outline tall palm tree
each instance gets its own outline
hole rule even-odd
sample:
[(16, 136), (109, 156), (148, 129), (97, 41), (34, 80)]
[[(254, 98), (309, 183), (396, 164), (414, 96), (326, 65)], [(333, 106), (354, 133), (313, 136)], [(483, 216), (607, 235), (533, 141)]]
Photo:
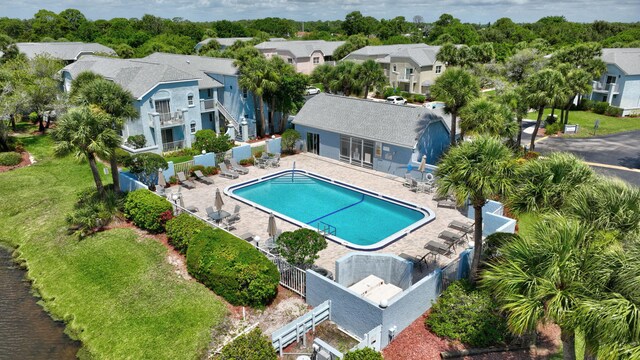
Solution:
[(334, 66), (326, 63), (316, 66), (311, 74), (311, 80), (316, 83), (321, 83), (323, 87), (323, 91), (327, 92), (331, 92), (330, 85), (331, 81), (333, 77)]
[(368, 95), (369, 90), (377, 87), (381, 87), (388, 83), (388, 81), (381, 66), (373, 60), (370, 59), (363, 62), (359, 67), (357, 73), (357, 79), (361, 86), (364, 87), (364, 93), (363, 98), (366, 99)]
[(344, 96), (349, 96), (351, 93), (359, 91), (361, 87), (358, 78), (359, 65), (352, 61), (343, 61), (334, 67), (332, 80), (330, 82), (330, 87), (333, 92), (342, 92)]
[(512, 139), (517, 133), (517, 124), (514, 120), (513, 114), (509, 108), (501, 104), (485, 98), (478, 98), (470, 102), (460, 113), (460, 119), (461, 138), (465, 133), (492, 135), (490, 136)]
[(530, 106), (537, 109), (538, 113), (535, 127), (532, 136), (529, 150), (534, 151), (535, 147), (535, 141), (537, 133), (540, 127), (545, 107), (551, 105), (558, 103), (563, 102), (566, 96), (564, 86), (564, 78), (559, 71), (552, 69), (543, 69), (529, 77), (525, 84), (525, 90), (527, 94), (526, 100)]
[(463, 69), (453, 67), (446, 70), (435, 82), (431, 89), (431, 91), (435, 98), (445, 103), (445, 110), (451, 114), (450, 142), (452, 146), (456, 144), (457, 118), (460, 110), (468, 103), (475, 98), (479, 96), (480, 89), (479, 80), (469, 72)]
[(257, 104), (257, 110), (260, 121), (258, 123), (258, 133), (261, 137), (265, 135), (266, 127), (264, 108), (264, 99), (265, 95), (276, 90), (278, 82), (278, 75), (269, 64), (267, 60), (263, 57), (253, 57), (239, 64), (240, 77), (239, 82), (240, 87), (252, 93), (254, 97), (254, 104)]
[(464, 204), (468, 199), (473, 207), (475, 224), (474, 231), (474, 253), (471, 270), (471, 281), (475, 282), (482, 252), (483, 215), (482, 210), (488, 199), (507, 193), (511, 185), (511, 181), (515, 168), (515, 162), (511, 152), (499, 139), (485, 136), (481, 136), (473, 141), (463, 143), (456, 147), (451, 147), (439, 163), (436, 173), (438, 188), (437, 192), (441, 197), (451, 193), (456, 197), (458, 204)]
[[(134, 98), (130, 92), (124, 89), (118, 84), (100, 77), (93, 78), (91, 81), (91, 75), (85, 75), (80, 83), (76, 83), (77, 89), (73, 99), (76, 103), (84, 105), (95, 105), (101, 109), (110, 116), (112, 129), (118, 133), (122, 131), (124, 123), (127, 119), (138, 117), (138, 112), (134, 105)], [(116, 191), (120, 191), (118, 165), (115, 149), (121, 144), (119, 142), (110, 152), (108, 156), (109, 157), (112, 180)]]
[(55, 150), (57, 154), (61, 155), (73, 152), (77, 158), (86, 158), (90, 166), (96, 187), (100, 196), (104, 196), (105, 192), (96, 163), (96, 154), (110, 154), (120, 141), (120, 137), (111, 126), (112, 120), (110, 116), (100, 109), (96, 107), (81, 106), (81, 107), (73, 108), (58, 121), (57, 126), (52, 132), (52, 137), (56, 141)]
[(565, 75), (565, 84), (568, 100), (562, 109), (561, 114), (561, 120), (563, 124), (568, 124), (569, 116), (569, 111), (575, 99), (582, 94), (587, 94), (591, 92), (591, 86), (590, 84), (593, 77), (592, 75), (583, 69), (570, 69)]
[(518, 85), (503, 92), (499, 98), (501, 103), (507, 106), (512, 111), (516, 118), (517, 126), (516, 146), (520, 149), (522, 136), (522, 120), (528, 113), (529, 107), (526, 100), (526, 94), (523, 86)]
[(606, 253), (611, 244), (604, 238), (594, 237), (591, 228), (586, 224), (554, 214), (535, 225), (532, 233), (528, 238), (517, 237), (500, 248), (500, 258), (488, 264), (488, 268), (483, 272), (481, 282), (483, 286), (489, 289), (507, 314), (507, 321), (510, 328), (514, 333), (521, 334), (535, 331), (537, 325), (547, 320), (553, 321), (560, 327), (563, 346), (563, 359), (568, 360), (575, 360), (575, 333), (578, 328), (573, 317), (581, 301), (604, 286), (602, 279), (610, 278), (612, 270), (606, 266)]

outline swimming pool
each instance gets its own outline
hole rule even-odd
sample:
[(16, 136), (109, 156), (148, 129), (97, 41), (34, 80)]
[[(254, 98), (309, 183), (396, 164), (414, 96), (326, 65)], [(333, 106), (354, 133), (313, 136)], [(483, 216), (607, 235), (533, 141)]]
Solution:
[(340, 243), (350, 248), (362, 250), (375, 250), (387, 245), (434, 219), (435, 215), (430, 209), (372, 192), (352, 185), (337, 181), (303, 170), (287, 170), (227, 187), (224, 192), (231, 197), (267, 212), (272, 212), (278, 217), (299, 226), (324, 231), (329, 239)]

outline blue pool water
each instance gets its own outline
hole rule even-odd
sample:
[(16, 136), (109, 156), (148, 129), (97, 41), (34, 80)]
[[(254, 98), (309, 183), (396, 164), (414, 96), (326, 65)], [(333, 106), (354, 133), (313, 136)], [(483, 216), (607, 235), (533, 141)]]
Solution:
[(327, 228), (327, 224), (335, 228), (335, 236), (359, 247), (370, 247), (408, 227), (427, 218), (425, 212), (370, 195), (298, 172), (289, 172), (278, 176), (236, 188), (231, 189), (232, 195), (252, 202), (274, 212), (278, 213), (314, 228)]

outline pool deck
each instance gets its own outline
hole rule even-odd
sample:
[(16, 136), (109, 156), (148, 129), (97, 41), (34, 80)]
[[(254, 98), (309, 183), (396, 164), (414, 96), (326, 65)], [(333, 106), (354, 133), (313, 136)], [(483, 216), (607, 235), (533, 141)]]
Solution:
[[(352, 184), (365, 189), (430, 208), (437, 215), (434, 220), (395, 242), (373, 252), (378, 253), (407, 254), (418, 258), (429, 252), (423, 248), (428, 241), (436, 239), (439, 233), (453, 220), (462, 220), (466, 218), (456, 209), (438, 208), (432, 194), (413, 192), (403, 185), (404, 179), (388, 174), (355, 166), (307, 153), (282, 158), (278, 168), (261, 169), (252, 166), (248, 175), (242, 175), (237, 179), (227, 179), (220, 176), (211, 177), (216, 183), (212, 185), (206, 185), (198, 182), (195, 189), (182, 189), (185, 206), (194, 206), (198, 208), (197, 215), (206, 219), (205, 207), (213, 207), (215, 191), (218, 187), (221, 192), (228, 186), (287, 169), (291, 169), (295, 161), (296, 169), (304, 169), (337, 180)], [(261, 238), (261, 243), (268, 238), (267, 231), (268, 214), (223, 194), (224, 210), (231, 212), (237, 203), (241, 208), (241, 219), (230, 231), (239, 236), (245, 233), (251, 233)], [(335, 261), (346, 254), (357, 251), (328, 240), (328, 247), (320, 253), (316, 265), (326, 268), (335, 273)], [(297, 226), (278, 219), (275, 224), (283, 231), (297, 230)], [(456, 258), (456, 253), (448, 257), (438, 256), (438, 265), (443, 266)], [(177, 192), (177, 186), (172, 186), (166, 192)], [(434, 264), (430, 264), (429, 271), (435, 269)], [(457, 250), (458, 254), (462, 248), (458, 246)]]

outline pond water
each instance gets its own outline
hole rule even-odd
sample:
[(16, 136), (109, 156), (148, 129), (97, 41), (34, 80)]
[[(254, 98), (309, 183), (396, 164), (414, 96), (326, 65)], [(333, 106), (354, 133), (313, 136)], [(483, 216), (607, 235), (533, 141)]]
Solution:
[(25, 280), (25, 272), (13, 263), (10, 252), (7, 248), (0, 246), (0, 359), (23, 359), (27, 360), (36, 359), (75, 359), (81, 343), (71, 340), (64, 332), (64, 323), (53, 321), (49, 315), (37, 304), (37, 299), (30, 294), (30, 283)]

